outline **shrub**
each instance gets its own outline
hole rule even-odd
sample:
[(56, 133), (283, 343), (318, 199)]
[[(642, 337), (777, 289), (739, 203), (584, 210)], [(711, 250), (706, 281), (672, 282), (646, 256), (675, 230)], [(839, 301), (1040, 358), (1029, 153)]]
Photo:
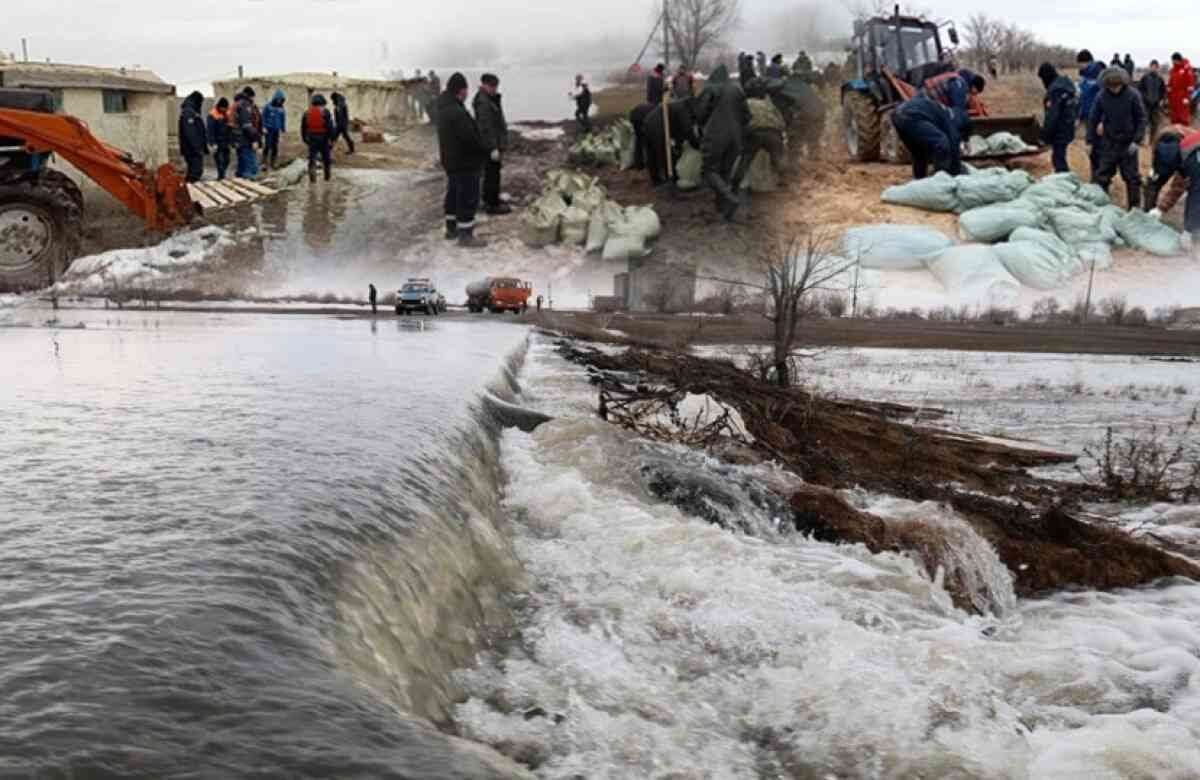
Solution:
[(1095, 465), (1094, 473), (1086, 472), (1082, 466), (1076, 466), (1082, 477), (1109, 499), (1121, 501), (1174, 501), (1189, 502), (1200, 498), (1200, 452), (1196, 447), (1197, 413), (1195, 409), (1182, 429), (1152, 427), (1146, 432), (1118, 439), (1111, 426), (1107, 428), (1104, 438), (1084, 448), (1084, 457)]
[(1047, 297), (1041, 299), (1034, 303), (1031, 313), (1031, 317), (1034, 321), (1041, 322), (1049, 322), (1057, 318), (1061, 310), (1061, 306), (1057, 298), (1051, 297)]
[(1114, 295), (1100, 301), (1099, 306), (1099, 312), (1110, 325), (1120, 325), (1124, 324), (1128, 309), (1127, 299), (1122, 295)]
[(1134, 307), (1125, 314), (1124, 321), (1124, 325), (1135, 327), (1146, 327), (1149, 323), (1149, 318), (1144, 308), (1140, 307)]

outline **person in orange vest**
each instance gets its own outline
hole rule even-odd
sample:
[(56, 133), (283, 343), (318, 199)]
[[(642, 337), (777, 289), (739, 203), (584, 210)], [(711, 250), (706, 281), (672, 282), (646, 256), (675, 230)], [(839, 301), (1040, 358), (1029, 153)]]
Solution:
[(231, 160), (230, 146), (233, 142), (233, 134), (229, 124), (229, 100), (222, 96), (216, 103), (209, 115), (207, 121), (207, 133), (209, 141), (213, 146), (213, 154), (217, 172), (217, 180), (224, 180)]
[(332, 157), (331, 139), (335, 131), (333, 118), (326, 106), (327, 102), (324, 96), (319, 93), (312, 97), (310, 107), (303, 116), (301, 122), (301, 136), (309, 151), (308, 171), (310, 182), (316, 182), (316, 169), (318, 157), (324, 167), (324, 180), (331, 180)]
[(1190, 62), (1177, 52), (1172, 55), (1172, 67), (1169, 75), (1167, 93), (1170, 116), (1170, 122), (1177, 125), (1190, 126), (1192, 118), (1190, 101), (1192, 92), (1196, 85), (1196, 78)]

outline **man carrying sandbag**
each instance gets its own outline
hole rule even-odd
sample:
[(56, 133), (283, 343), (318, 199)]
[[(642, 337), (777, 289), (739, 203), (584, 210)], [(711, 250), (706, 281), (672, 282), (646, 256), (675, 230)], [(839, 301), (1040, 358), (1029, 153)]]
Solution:
[(697, 117), (704, 128), (701, 149), (703, 157), (703, 180), (715, 192), (718, 211), (726, 221), (732, 221), (740, 204), (731, 186), (735, 166), (743, 148), (743, 141), (751, 119), (746, 97), (740, 84), (730, 79), (727, 68), (722, 64), (715, 69), (698, 100)]
[[(1150, 214), (1157, 219), (1173, 208), (1186, 193), (1185, 229), (1192, 234), (1193, 252), (1200, 251), (1200, 130), (1173, 124), (1163, 129), (1154, 147), (1153, 166), (1146, 205), (1151, 208)], [(1161, 200), (1158, 196), (1162, 188), (1170, 184)]]
[(928, 177), (931, 162), (935, 171), (944, 171), (954, 176), (963, 174), (960, 127), (949, 108), (921, 93), (897, 107), (892, 113), (891, 119), (901, 141), (908, 150), (912, 159), (913, 178), (918, 180)]
[(1041, 134), (1041, 140), (1052, 147), (1052, 161), (1055, 173), (1066, 173), (1070, 171), (1067, 155), (1068, 148), (1075, 138), (1078, 107), (1078, 97), (1076, 87), (1071, 80), (1059, 74), (1055, 67), (1049, 63), (1043, 63), (1038, 70), (1038, 76), (1046, 90), (1044, 98), (1045, 118)]
[(1130, 77), (1123, 68), (1113, 67), (1104, 71), (1101, 78), (1104, 88), (1093, 105), (1087, 127), (1087, 144), (1098, 152), (1096, 158), (1098, 162), (1092, 180), (1107, 192), (1118, 169), (1126, 186), (1129, 209), (1141, 208), (1141, 181), (1138, 163), (1139, 146), (1146, 134), (1148, 119), (1144, 103), (1140, 94), (1130, 86)]

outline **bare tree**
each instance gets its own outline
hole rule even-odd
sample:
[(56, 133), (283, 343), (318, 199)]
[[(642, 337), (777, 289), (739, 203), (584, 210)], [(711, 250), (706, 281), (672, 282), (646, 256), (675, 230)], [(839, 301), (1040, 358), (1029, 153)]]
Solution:
[(741, 0), (667, 0), (668, 24), (672, 44), (682, 64), (689, 69), (693, 68), (705, 51), (721, 44), (726, 36), (741, 24)]

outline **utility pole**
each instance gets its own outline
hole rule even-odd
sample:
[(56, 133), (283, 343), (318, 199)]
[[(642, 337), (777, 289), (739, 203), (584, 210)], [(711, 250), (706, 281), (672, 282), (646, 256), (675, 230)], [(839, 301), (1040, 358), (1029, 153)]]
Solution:
[(240, 64), (237, 69), (238, 75), (238, 79), (241, 80), (244, 78), (244, 67)]
[(22, 47), (22, 62), (29, 62), (28, 54), (27, 39), (22, 37), (21, 41)]
[(663, 61), (666, 68), (666, 73), (670, 74), (670, 29), (669, 6), (669, 0), (663, 0), (662, 22), (663, 24), (663, 53), (664, 57)]
[(1091, 311), (1091, 304), (1096, 266), (1096, 260), (1093, 256), (1090, 272), (1088, 286), (1083, 311), (1080, 318), (1080, 322), (1081, 326), (1087, 326)]

